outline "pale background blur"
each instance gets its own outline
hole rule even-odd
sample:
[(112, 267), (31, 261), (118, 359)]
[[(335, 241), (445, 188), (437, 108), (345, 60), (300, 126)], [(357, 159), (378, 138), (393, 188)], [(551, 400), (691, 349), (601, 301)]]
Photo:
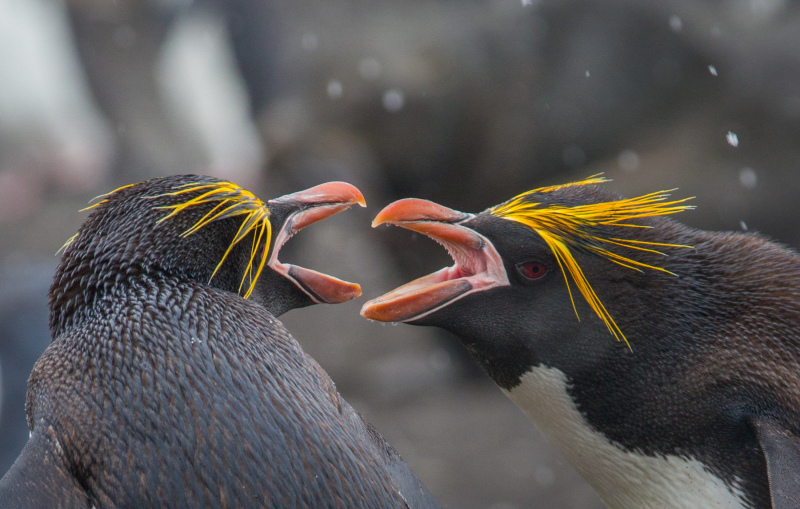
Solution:
[(201, 173), (234, 180), (266, 199), (330, 180), (346, 180), (363, 190), (370, 208), (350, 211), (304, 231), (288, 245), (281, 258), (363, 284), (365, 296), (352, 303), (291, 311), (283, 319), (303, 347), (330, 373), (343, 395), (386, 436), (445, 507), (509, 509), (527, 507), (597, 508), (602, 506), (592, 491), (445, 334), (428, 329), (370, 323), (357, 316), (363, 301), (451, 262), (442, 248), (400, 229), (369, 229), (370, 219), (388, 202), (413, 195), (473, 213), (535, 186), (573, 181), (602, 171), (615, 181), (608, 186), (628, 195), (678, 187), (677, 197), (696, 196), (697, 209), (677, 218), (699, 228), (760, 231), (789, 246), (800, 247), (800, 5), (786, 0), (647, 1), (525, 0), (306, 0), (0, 0), (0, 464), (4, 473), (27, 439), (24, 414), (25, 382), (33, 363), (48, 343), (46, 294), (56, 261), (55, 252), (78, 228), (87, 199), (123, 184), (173, 173)]

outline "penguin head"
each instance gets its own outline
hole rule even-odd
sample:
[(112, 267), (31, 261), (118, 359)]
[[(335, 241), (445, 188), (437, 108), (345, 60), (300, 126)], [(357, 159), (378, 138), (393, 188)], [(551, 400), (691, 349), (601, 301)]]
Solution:
[(357, 203), (365, 207), (363, 196), (354, 186), (340, 182), (332, 182), (264, 202), (248, 191), (232, 183), (205, 176), (181, 175), (154, 179), (120, 188), (100, 197), (77, 234), (67, 242), (51, 288), (51, 325), (57, 325), (68, 317), (76, 306), (90, 301), (105, 288), (121, 278), (141, 276), (166, 276), (209, 285), (236, 294), (260, 304), (277, 316), (291, 309), (317, 303), (338, 303), (357, 297), (361, 294), (360, 286), (308, 269), (278, 261), (279, 251), (290, 237), (304, 227), (342, 211)]
[(376, 218), (372, 225), (392, 224), (427, 235), (445, 247), (454, 260), (454, 265), (416, 280), (364, 304), (361, 315), (374, 320), (438, 326), (455, 333), (501, 387), (510, 388), (531, 367), (544, 363), (573, 373), (609, 355), (631, 348), (628, 336), (636, 336), (636, 326), (627, 316), (641, 314), (640, 292), (657, 277), (675, 277), (664, 266), (665, 256), (689, 247), (666, 239), (679, 239), (682, 226), (661, 216), (691, 208), (679, 200), (668, 200), (668, 193), (660, 192), (626, 200), (596, 185), (607, 181), (598, 175), (572, 184), (535, 189), (478, 214), (462, 213), (425, 200), (407, 199), (389, 204)]

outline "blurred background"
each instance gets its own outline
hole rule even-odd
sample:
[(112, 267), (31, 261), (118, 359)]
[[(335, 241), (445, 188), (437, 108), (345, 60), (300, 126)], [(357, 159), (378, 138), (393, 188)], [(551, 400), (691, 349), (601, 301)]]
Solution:
[(0, 0), (0, 471), (8, 469), (27, 438), (24, 410), (25, 384), (32, 365), (49, 342), (46, 294), (57, 259), (53, 253), (79, 228), (87, 199), (121, 185), (173, 173), (200, 173), (231, 179), (266, 199), (331, 180), (346, 180), (363, 190), (370, 208), (350, 211), (300, 233), (281, 258), (363, 284), (364, 297), (347, 304), (291, 311), (283, 320), (301, 344), (330, 374), (343, 394), (396, 447), (444, 507), (510, 509), (525, 507), (602, 508), (593, 492), (461, 351), (454, 339), (434, 330), (367, 322), (357, 315), (363, 301), (452, 262), (435, 243), (400, 229), (369, 229), (370, 219), (391, 200), (414, 196), (473, 213), (534, 187), (577, 180), (599, 172), (614, 180), (609, 186), (629, 196), (678, 187), (676, 197), (694, 196), (697, 210), (681, 214), (680, 221), (704, 229), (758, 231), (797, 249), (800, 241), (800, 4), (786, 0), (605, 0), (305, 0)]

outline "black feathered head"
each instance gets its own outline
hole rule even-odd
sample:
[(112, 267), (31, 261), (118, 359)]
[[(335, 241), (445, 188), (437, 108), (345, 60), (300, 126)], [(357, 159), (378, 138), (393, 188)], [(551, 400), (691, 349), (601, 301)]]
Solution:
[[(644, 268), (672, 274), (657, 264), (637, 258), (636, 253), (663, 256), (662, 248), (684, 248), (688, 246), (631, 235), (632, 231), (652, 228), (639, 220), (673, 214), (691, 208), (683, 203), (688, 199), (668, 200), (668, 191), (660, 191), (629, 199), (613, 198), (597, 192), (597, 185), (608, 181), (597, 175), (577, 182), (535, 189), (521, 194), (478, 215), (458, 212), (424, 200), (406, 199), (391, 204), (378, 214), (372, 225), (393, 224), (428, 235), (446, 248), (456, 262), (454, 266), (419, 279), (365, 304), (361, 314), (368, 318), (384, 321), (415, 321), (468, 295), (512, 284), (509, 272), (510, 253), (499, 252), (491, 239), (498, 238), (518, 251), (522, 261), (543, 243), (564, 279), (573, 311), (578, 314), (570, 286), (570, 280), (614, 337), (627, 344), (627, 339), (591, 285), (592, 274), (587, 275), (576, 257), (576, 253), (588, 254), (591, 259), (641, 272)], [(525, 267), (524, 262), (512, 263), (513, 272), (531, 270), (531, 277), (544, 274), (545, 265)], [(511, 228), (508, 223), (514, 223), (524, 228)], [(533, 246), (527, 253), (524, 246)]]
[(127, 277), (170, 277), (207, 284), (258, 302), (277, 315), (295, 307), (317, 303), (334, 303), (360, 296), (360, 287), (308, 269), (278, 262), (278, 252), (287, 240), (303, 227), (344, 210), (357, 203), (364, 205), (363, 195), (354, 187), (346, 183), (333, 182), (264, 202), (252, 193), (231, 182), (201, 176), (183, 175), (155, 179), (119, 188), (98, 198), (99, 202), (89, 207), (91, 213), (77, 234), (67, 241), (51, 292), (51, 324), (71, 315), (73, 307), (85, 304), (115, 281)]

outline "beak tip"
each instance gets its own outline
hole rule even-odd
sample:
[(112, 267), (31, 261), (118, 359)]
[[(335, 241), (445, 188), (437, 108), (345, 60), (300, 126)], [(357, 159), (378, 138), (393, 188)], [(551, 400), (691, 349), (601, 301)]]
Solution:
[(356, 283), (349, 283), (349, 282), (345, 284), (347, 284), (349, 288), (349, 292), (347, 294), (347, 300), (352, 300), (357, 298), (362, 295), (362, 290), (360, 284)]
[(327, 303), (334, 304), (342, 303), (351, 300), (358, 298), (362, 295), (362, 291), (360, 285), (356, 283), (343, 283), (346, 288), (342, 288), (341, 294), (336, 296), (332, 299), (327, 301)]
[(370, 302), (366, 302), (361, 308), (359, 314), (364, 318), (370, 319), (369, 318), (369, 312), (368, 308), (370, 304)]
[(357, 204), (362, 207), (366, 207), (366, 201), (361, 191), (351, 184), (344, 182), (334, 182), (327, 184), (322, 185), (328, 185), (338, 190), (343, 196), (342, 201), (351, 204), (349, 205)]
[(368, 320), (382, 322), (387, 322), (392, 321), (390, 317), (381, 312), (382, 308), (378, 299), (372, 299), (363, 304), (359, 312), (360, 316)]

